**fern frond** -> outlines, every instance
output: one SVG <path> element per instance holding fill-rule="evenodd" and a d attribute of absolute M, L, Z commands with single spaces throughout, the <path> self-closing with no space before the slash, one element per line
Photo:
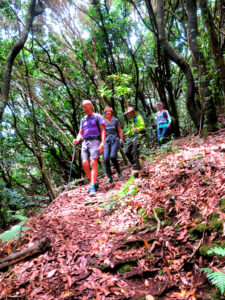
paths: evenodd
<path fill-rule="evenodd" d="M 206 252 L 209 254 L 214 254 L 218 255 L 225 256 L 225 249 L 220 247 L 216 247 L 216 248 L 211 249 L 208 251 Z"/>
<path fill-rule="evenodd" d="M 207 275 L 207 277 L 211 282 L 212 284 L 216 285 L 218 289 L 220 289 L 221 294 L 223 295 L 225 291 L 225 273 L 219 272 L 214 272 L 212 273 Z"/>
<path fill-rule="evenodd" d="M 213 273 L 213 270 L 209 268 L 201 268 L 200 270 L 206 273 L 206 274 L 210 274 Z"/>

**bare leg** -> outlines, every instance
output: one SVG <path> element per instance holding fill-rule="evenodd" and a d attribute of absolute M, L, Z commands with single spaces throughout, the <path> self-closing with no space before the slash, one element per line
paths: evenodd
<path fill-rule="evenodd" d="M 84 171 L 86 175 L 89 179 L 91 182 L 91 171 L 89 166 L 89 162 L 88 159 L 84 159 L 86 160 L 82 160 L 82 166 Z"/>
<path fill-rule="evenodd" d="M 91 159 L 91 185 L 94 185 L 96 182 L 98 172 L 98 168 L 97 164 L 98 160 L 97 158 L 95 159 Z"/>

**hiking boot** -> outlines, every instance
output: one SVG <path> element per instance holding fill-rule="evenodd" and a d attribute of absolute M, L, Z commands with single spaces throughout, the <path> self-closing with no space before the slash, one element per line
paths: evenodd
<path fill-rule="evenodd" d="M 95 186 L 95 187 L 96 192 L 99 188 L 99 185 L 96 181 Z M 89 194 L 90 190 L 90 188 L 91 188 L 90 186 L 87 191 Z"/>
<path fill-rule="evenodd" d="M 108 184 L 113 183 L 113 179 L 112 178 L 108 178 L 105 184 Z"/>
<path fill-rule="evenodd" d="M 139 163 L 135 163 L 137 164 L 134 164 L 133 169 L 136 170 L 141 170 L 140 164 Z"/>
<path fill-rule="evenodd" d="M 91 186 L 89 189 L 89 195 L 91 196 L 95 196 L 96 195 L 96 191 L 95 186 Z"/>
<path fill-rule="evenodd" d="M 99 185 L 96 181 L 95 183 L 95 187 L 96 191 L 99 189 Z"/>
<path fill-rule="evenodd" d="M 124 180 L 123 179 L 122 173 L 118 173 L 118 180 L 120 181 Z"/>

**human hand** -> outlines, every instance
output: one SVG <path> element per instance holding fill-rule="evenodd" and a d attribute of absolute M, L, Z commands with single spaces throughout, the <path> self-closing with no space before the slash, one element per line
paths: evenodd
<path fill-rule="evenodd" d="M 138 132 L 138 129 L 134 127 L 133 130 L 133 132 Z"/>
<path fill-rule="evenodd" d="M 102 143 L 100 143 L 99 150 L 101 152 L 105 151 L 104 150 L 104 144 Z"/>
<path fill-rule="evenodd" d="M 170 126 L 170 124 L 168 124 L 167 127 L 168 129 Z"/>
<path fill-rule="evenodd" d="M 82 136 L 81 138 L 77 138 L 73 140 L 73 144 L 75 145 L 78 144 L 78 143 L 83 141 L 83 140 Z"/>

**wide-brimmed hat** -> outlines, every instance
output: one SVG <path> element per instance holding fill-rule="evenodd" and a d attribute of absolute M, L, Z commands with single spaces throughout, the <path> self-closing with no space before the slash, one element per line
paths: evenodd
<path fill-rule="evenodd" d="M 129 112 L 132 112 L 136 110 L 132 107 L 128 107 L 126 113 L 125 111 L 124 115 L 131 113 Z"/>

